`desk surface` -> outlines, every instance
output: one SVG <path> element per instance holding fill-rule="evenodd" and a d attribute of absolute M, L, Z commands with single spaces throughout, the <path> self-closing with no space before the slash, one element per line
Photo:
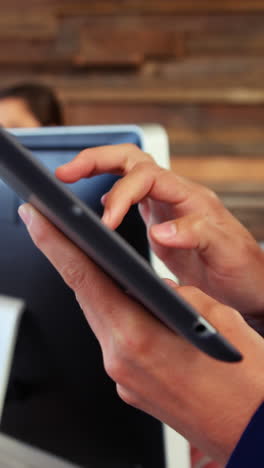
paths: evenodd
<path fill-rule="evenodd" d="M 78 468 L 77 465 L 68 462 L 46 453 L 41 450 L 35 448 L 11 438 L 5 435 L 0 434 L 0 468 L 45 468 L 49 467 L 56 468 Z"/>

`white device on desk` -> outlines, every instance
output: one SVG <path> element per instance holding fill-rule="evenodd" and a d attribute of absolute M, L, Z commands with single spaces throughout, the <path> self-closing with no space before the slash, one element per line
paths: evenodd
<path fill-rule="evenodd" d="M 24 300 L 13 298 L 6 296 L 0 296 L 0 422 L 7 388 L 9 375 L 17 333 L 20 317 L 24 307 Z"/>
<path fill-rule="evenodd" d="M 5 435 L 0 434 L 0 464 L 1 468 L 79 468 L 75 465 L 45 452 L 36 448 L 30 446 Z"/>

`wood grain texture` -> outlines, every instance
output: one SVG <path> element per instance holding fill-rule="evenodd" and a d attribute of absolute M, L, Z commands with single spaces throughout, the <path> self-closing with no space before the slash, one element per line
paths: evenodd
<path fill-rule="evenodd" d="M 178 157 L 172 158 L 171 163 L 172 169 L 178 174 L 186 177 L 194 181 L 202 184 L 210 188 L 217 194 L 224 204 L 231 212 L 252 234 L 258 241 L 264 241 L 264 164 L 263 160 L 255 159 L 238 159 L 234 161 L 233 158 L 223 157 L 218 156 L 214 158 L 182 158 Z"/>
<path fill-rule="evenodd" d="M 171 160 L 171 164 L 174 171 L 181 175 L 191 179 L 200 183 L 218 185 L 218 191 L 222 185 L 226 183 L 226 187 L 230 187 L 233 183 L 234 188 L 238 182 L 240 187 L 250 187 L 251 191 L 254 184 L 258 185 L 263 184 L 263 193 L 264 191 L 264 159 L 247 158 L 249 159 L 241 158 L 235 159 L 231 157 L 224 156 L 208 157 L 193 157 L 183 158 L 174 156 Z"/>
<path fill-rule="evenodd" d="M 183 56 L 183 39 L 180 34 L 174 31 L 166 31 L 149 25 L 137 23 L 135 24 L 128 24 L 122 21 L 117 24 L 112 24 L 108 22 L 105 24 L 98 24 L 84 25 L 81 30 L 80 41 L 80 50 L 78 63 L 87 64 L 91 63 L 105 65 L 109 63 L 113 65 L 117 64 L 126 65 L 126 64 L 138 66 L 144 63 L 147 58 L 154 57 L 179 57 Z"/>
<path fill-rule="evenodd" d="M 226 12 L 230 13 L 237 12 L 249 12 L 264 11 L 264 7 L 263 0 L 183 0 L 151 0 L 100 0 L 96 2 L 92 0 L 26 0 L 26 4 L 30 10 L 52 10 L 54 13 L 62 15 L 70 15 L 78 13 L 84 14 L 103 15 L 115 15 L 121 12 L 127 14 L 162 14 L 166 13 L 175 14 L 182 12 L 186 12 L 194 14 L 201 13 L 211 13 Z M 1 1 L 1 11 L 5 12 L 11 9 L 21 9 L 21 2 L 18 0 L 9 0 L 9 3 Z"/>
<path fill-rule="evenodd" d="M 263 175 L 264 171 L 264 32 L 264 0 L 22 0 L 1 1 L 0 28 L 0 87 L 23 81 L 39 81 L 54 87 L 63 106 L 67 124 L 102 124 L 159 122 L 165 127 L 169 135 L 173 168 L 184 175 L 206 184 L 216 190 L 225 203 L 253 233 L 259 239 L 264 239 Z"/>
<path fill-rule="evenodd" d="M 17 81 L 18 77 L 14 70 L 18 59 L 20 68 L 24 63 L 27 67 L 21 68 L 19 76 L 33 77 L 53 81 L 55 85 L 59 84 L 61 94 L 65 99 L 80 103 L 82 99 L 97 102 L 131 102 L 140 101 L 146 103 L 205 103 L 251 104 L 264 104 L 264 62 L 255 57 L 222 57 L 218 59 L 200 58 L 193 58 L 186 61 L 180 60 L 178 64 L 166 61 L 161 67 L 157 61 L 145 64 L 139 70 L 109 69 L 88 67 L 83 69 L 74 63 L 75 58 L 78 53 L 78 43 L 74 42 L 71 38 L 65 39 L 66 33 L 59 38 L 56 43 L 48 41 L 18 41 L 2 40 L 0 50 L 0 62 L 6 60 L 11 65 L 2 69 L 0 77 L 0 86 L 9 81 Z M 31 61 L 36 61 L 38 55 L 39 68 L 35 68 L 34 73 L 29 72 Z M 52 62 L 51 57 L 57 57 L 57 63 Z M 19 59 L 17 50 L 24 54 Z M 29 52 L 35 50 L 32 58 Z M 63 56 L 65 48 L 68 55 Z"/>
<path fill-rule="evenodd" d="M 5 15 L 1 14 L 0 19 L 0 38 L 11 38 L 15 40 L 26 39 L 52 39 L 56 36 L 58 27 L 57 21 L 55 17 L 50 14 L 45 14 L 41 16 L 37 14 L 33 15 L 32 14 L 22 15 L 16 12 L 10 12 Z"/>
<path fill-rule="evenodd" d="M 88 1 L 88 2 L 84 0 L 75 2 L 66 0 L 65 2 L 64 9 L 61 5 L 61 2 L 54 2 L 57 8 L 62 12 L 62 7 L 65 14 L 80 11 L 92 14 L 115 14 L 121 11 L 128 14 L 137 13 L 154 14 L 188 12 L 194 13 L 207 12 L 239 12 L 264 11 L 264 5 L 263 0 L 205 0 L 161 0 L 152 0 L 151 2 L 148 0 L 122 0 L 108 1 L 106 0 L 98 2 Z"/>
<path fill-rule="evenodd" d="M 199 158 L 205 155 L 226 155 L 234 157 L 252 157 L 263 158 L 264 152 L 264 134 L 263 130 L 264 110 L 263 106 L 235 106 L 231 107 L 227 105 L 202 106 L 146 103 L 134 102 L 135 103 L 125 102 L 110 103 L 93 102 L 88 100 L 76 105 L 68 101 L 65 106 L 66 121 L 70 124 L 103 124 L 107 123 L 118 124 L 123 122 L 132 123 L 160 122 L 166 129 L 169 135 L 172 155 L 187 156 L 194 155 Z"/>

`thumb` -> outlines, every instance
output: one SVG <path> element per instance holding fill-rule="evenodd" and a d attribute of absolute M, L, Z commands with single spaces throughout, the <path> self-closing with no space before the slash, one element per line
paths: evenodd
<path fill-rule="evenodd" d="M 172 247 L 182 249 L 195 249 L 209 257 L 217 255 L 217 257 L 221 251 L 224 255 L 228 250 L 228 254 L 230 257 L 230 252 L 227 247 L 232 241 L 232 237 L 226 225 L 219 225 L 206 216 L 190 215 L 178 219 L 169 221 L 151 226 L 149 233 L 151 240 L 164 247 Z"/>
<path fill-rule="evenodd" d="M 190 215 L 177 219 L 168 221 L 160 224 L 152 225 L 150 229 L 150 237 L 157 243 L 167 247 L 179 247 L 188 249 L 199 248 L 202 243 L 204 248 L 208 238 L 208 223 L 205 217 L 194 215 Z M 210 234 L 210 240 L 212 237 L 210 232 Z"/>

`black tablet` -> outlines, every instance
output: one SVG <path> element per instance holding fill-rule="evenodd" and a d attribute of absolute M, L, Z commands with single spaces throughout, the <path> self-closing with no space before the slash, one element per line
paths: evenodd
<path fill-rule="evenodd" d="M 103 225 L 97 215 L 62 183 L 55 178 L 38 160 L 11 135 L 4 130 L 0 130 L 0 177 L 25 200 L 29 202 L 50 220 L 123 288 L 173 331 L 182 335 L 194 345 L 214 358 L 225 361 L 234 362 L 242 359 L 241 354 L 207 321 L 162 280 L 158 276 L 144 259 L 115 232 L 113 232 Z"/>

